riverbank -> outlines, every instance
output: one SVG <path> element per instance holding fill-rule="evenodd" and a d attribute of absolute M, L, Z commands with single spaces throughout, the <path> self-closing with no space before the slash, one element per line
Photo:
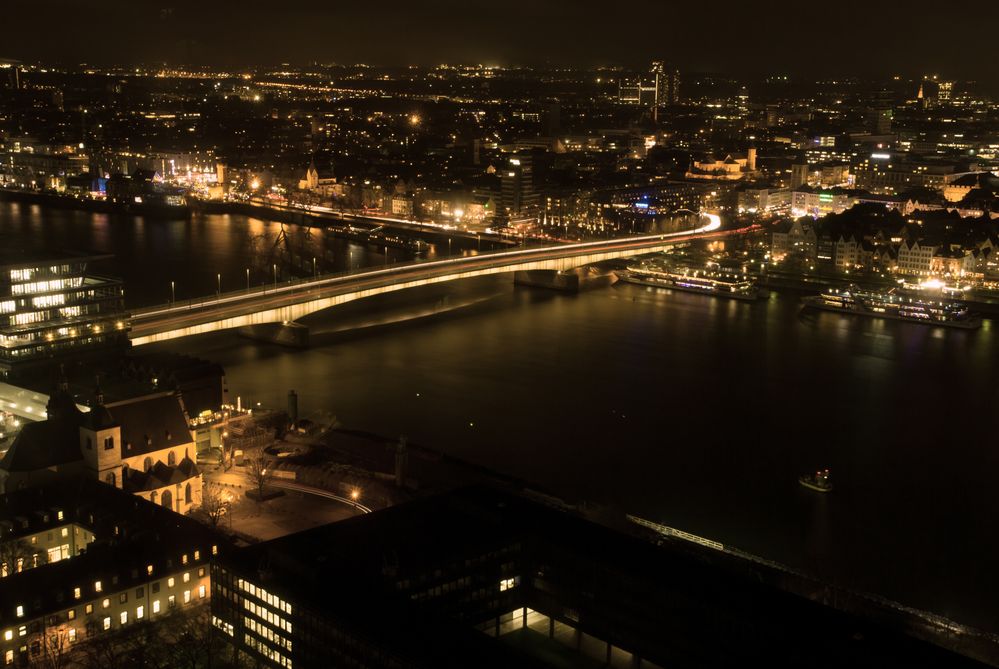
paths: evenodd
<path fill-rule="evenodd" d="M 38 205 L 57 209 L 70 210 L 93 213 L 131 215 L 170 220 L 185 219 L 191 217 L 192 209 L 188 206 L 176 206 L 154 203 L 118 203 L 107 200 L 99 200 L 58 193 L 20 191 L 0 188 L 0 201 Z"/>

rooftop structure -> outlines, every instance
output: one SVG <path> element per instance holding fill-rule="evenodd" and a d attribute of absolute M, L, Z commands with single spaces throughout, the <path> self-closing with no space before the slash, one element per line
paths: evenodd
<path fill-rule="evenodd" d="M 695 667 L 749 665 L 764 661 L 768 666 L 889 667 L 923 663 L 974 667 L 975 663 L 879 624 L 834 610 L 766 584 L 773 577 L 758 565 L 748 565 L 684 544 L 655 545 L 517 495 L 486 488 L 469 488 L 296 534 L 225 555 L 213 565 L 213 617 L 222 635 L 267 667 L 363 666 L 368 667 L 541 667 L 550 666 Z"/>

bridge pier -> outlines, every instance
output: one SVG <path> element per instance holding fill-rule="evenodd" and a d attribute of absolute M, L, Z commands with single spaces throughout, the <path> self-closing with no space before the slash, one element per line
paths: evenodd
<path fill-rule="evenodd" d="M 267 343 L 272 343 L 293 348 L 307 348 L 309 344 L 309 327 L 297 322 L 286 322 L 284 323 L 276 323 L 244 326 L 237 328 L 237 332 L 240 336 Z"/>
<path fill-rule="evenodd" d="M 566 271 L 546 270 L 523 270 L 514 272 L 514 281 L 515 285 L 541 288 L 575 293 L 585 290 L 612 285 L 616 280 L 616 275 L 612 272 L 603 271 L 595 268 L 585 267 Z"/>

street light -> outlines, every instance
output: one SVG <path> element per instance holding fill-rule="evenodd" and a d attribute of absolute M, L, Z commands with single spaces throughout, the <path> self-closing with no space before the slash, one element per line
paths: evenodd
<path fill-rule="evenodd" d="M 248 292 L 250 289 L 250 272 L 249 268 L 246 268 L 246 288 Z"/>
<path fill-rule="evenodd" d="M 358 508 L 358 500 L 360 496 L 360 491 L 356 488 L 350 492 L 350 497 L 353 503 L 354 509 Z"/>
<path fill-rule="evenodd" d="M 175 281 L 171 280 L 170 284 L 171 290 L 171 303 L 175 303 Z"/>
<path fill-rule="evenodd" d="M 276 288 L 277 284 L 277 272 L 276 263 L 272 264 L 274 279 L 274 285 Z"/>
<path fill-rule="evenodd" d="M 313 257 L 313 263 L 314 277 L 318 277 L 317 270 L 317 264 L 316 257 Z"/>
<path fill-rule="evenodd" d="M 221 275 L 219 272 L 217 275 L 217 291 L 220 296 L 221 293 Z"/>

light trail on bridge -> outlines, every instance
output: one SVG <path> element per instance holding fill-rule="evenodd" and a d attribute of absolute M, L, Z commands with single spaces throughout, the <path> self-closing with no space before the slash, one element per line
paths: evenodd
<path fill-rule="evenodd" d="M 692 230 L 629 238 L 574 243 L 526 249 L 504 250 L 472 256 L 411 262 L 384 268 L 358 271 L 225 294 L 198 303 L 174 304 L 137 311 L 133 316 L 132 338 L 134 346 L 229 328 L 293 321 L 311 313 L 356 299 L 416 286 L 520 269 L 565 270 L 581 259 L 584 264 L 656 250 L 674 243 L 710 236 L 720 232 L 721 220 L 717 214 L 702 214 L 709 223 Z"/>

